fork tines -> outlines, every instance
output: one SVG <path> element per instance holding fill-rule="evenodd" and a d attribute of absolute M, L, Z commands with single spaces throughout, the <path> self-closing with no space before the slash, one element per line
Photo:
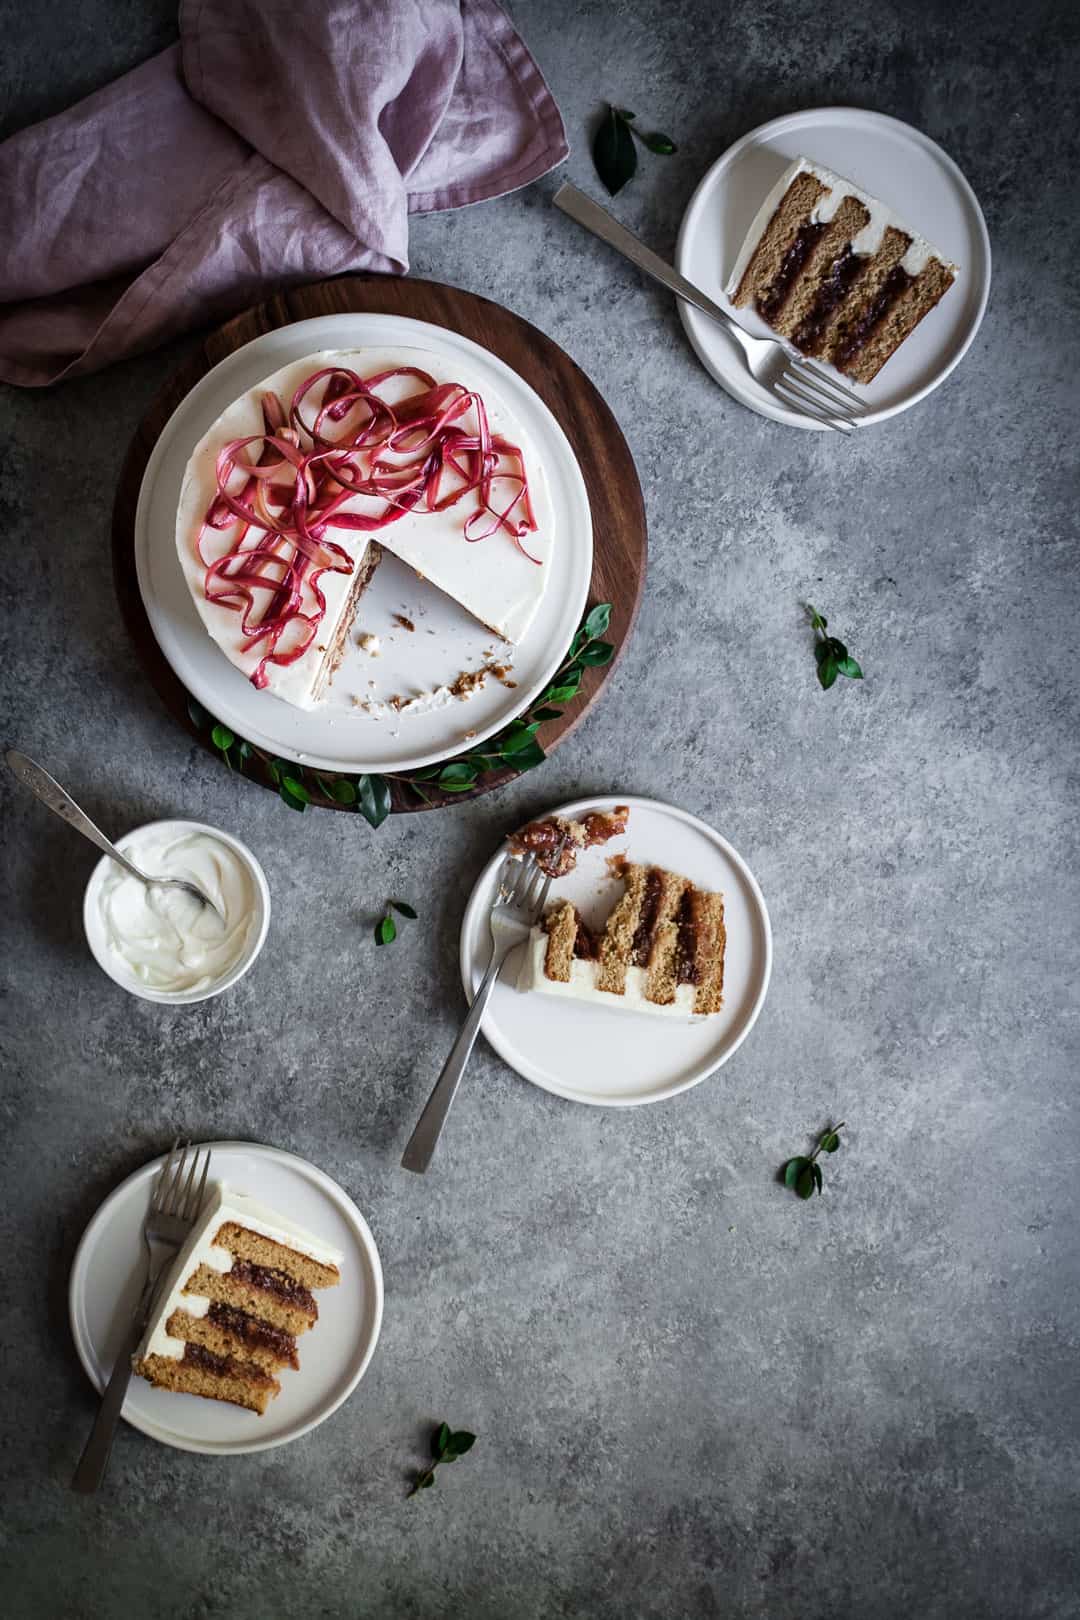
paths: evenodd
<path fill-rule="evenodd" d="M 867 408 L 867 404 L 820 369 L 803 360 L 790 360 L 774 385 L 774 391 L 801 413 L 841 432 L 852 433 Z"/>
<path fill-rule="evenodd" d="M 177 1137 L 160 1172 L 152 1200 L 152 1208 L 155 1212 L 193 1222 L 201 1209 L 203 1203 L 211 1156 L 209 1148 L 205 1150 L 201 1176 L 196 1186 L 201 1150 L 196 1147 L 185 1182 L 183 1175 L 191 1143 L 181 1144 Z"/>

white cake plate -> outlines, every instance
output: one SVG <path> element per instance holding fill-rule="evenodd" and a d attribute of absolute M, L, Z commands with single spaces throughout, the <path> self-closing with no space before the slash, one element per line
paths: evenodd
<path fill-rule="evenodd" d="M 264 333 L 222 361 L 197 383 L 168 421 L 150 456 L 141 486 L 135 525 L 135 554 L 139 588 L 156 640 L 178 678 L 205 709 L 241 736 L 273 754 L 326 770 L 350 773 L 404 771 L 444 760 L 498 732 L 534 701 L 558 667 L 583 616 L 592 572 L 592 522 L 587 492 L 574 453 L 554 416 L 520 375 L 490 351 L 449 329 L 400 316 L 351 312 L 302 321 Z M 390 555 L 385 556 L 363 598 L 360 625 L 380 638 L 381 652 L 375 660 L 351 643 L 323 704 L 311 710 L 298 709 L 253 686 L 207 634 L 185 581 L 175 547 L 176 510 L 184 470 L 195 444 L 233 400 L 284 365 L 323 349 L 390 348 L 396 345 L 467 358 L 472 372 L 504 401 L 529 435 L 543 466 L 555 522 L 552 574 L 532 625 L 509 655 L 514 687 L 491 677 L 472 697 L 421 713 L 369 719 L 353 701 L 430 690 L 499 656 L 502 643 L 461 608 Z M 417 627 L 410 633 L 397 622 L 398 613 Z"/>
<path fill-rule="evenodd" d="M 715 1015 L 687 1023 L 587 1004 L 577 1004 L 515 989 L 521 951 L 513 951 L 485 1013 L 481 1029 L 495 1051 L 523 1077 L 563 1098 L 595 1105 L 624 1107 L 661 1101 L 694 1086 L 728 1060 L 747 1037 L 763 1005 L 771 972 L 772 948 L 770 922 L 761 890 L 744 860 L 716 831 L 684 810 L 648 799 L 623 796 L 583 799 L 544 813 L 572 817 L 626 803 L 631 811 L 626 835 L 583 853 L 573 874 L 553 884 L 549 904 L 564 897 L 577 905 L 588 924 L 601 923 L 623 890 L 607 869 L 608 857 L 622 852 L 634 861 L 662 865 L 689 877 L 697 886 L 723 891 L 727 934 L 723 1008 Z M 467 996 L 471 997 L 491 957 L 488 918 L 505 847 L 500 847 L 479 877 L 466 909 L 460 936 L 460 968 Z"/>
<path fill-rule="evenodd" d="M 329 1417 L 352 1393 L 368 1366 L 378 1338 L 383 1308 L 383 1281 L 379 1254 L 367 1223 L 346 1192 L 326 1174 L 303 1159 L 272 1147 L 236 1142 L 212 1142 L 211 1175 L 279 1211 L 344 1254 L 341 1284 L 318 1294 L 319 1320 L 298 1342 L 300 1370 L 285 1369 L 280 1375 L 281 1391 L 262 1416 L 230 1404 L 164 1391 L 133 1376 L 123 1407 L 123 1418 L 150 1437 L 178 1449 L 218 1455 L 266 1450 L 299 1438 Z M 108 1196 L 88 1225 L 76 1253 L 69 1284 L 69 1315 L 77 1353 L 93 1385 L 102 1391 L 146 1274 L 140 1228 L 163 1156 L 132 1174 Z"/>
<path fill-rule="evenodd" d="M 956 283 L 906 340 L 870 385 L 852 385 L 871 407 L 861 425 L 883 421 L 918 403 L 945 380 L 969 348 L 982 321 L 989 293 L 991 257 L 987 227 L 973 190 L 953 160 L 934 142 L 914 128 L 886 115 L 853 108 L 822 108 L 779 117 L 743 136 L 708 170 L 691 199 L 679 235 L 675 262 L 681 273 L 719 303 L 755 336 L 775 336 L 751 309 L 734 310 L 723 290 L 746 234 L 765 196 L 792 160 L 801 155 L 836 172 L 884 202 L 961 268 Z M 730 395 L 760 414 L 808 431 L 831 431 L 787 406 L 752 378 L 739 345 L 714 321 L 681 301 L 679 311 L 692 345 L 708 371 Z"/>

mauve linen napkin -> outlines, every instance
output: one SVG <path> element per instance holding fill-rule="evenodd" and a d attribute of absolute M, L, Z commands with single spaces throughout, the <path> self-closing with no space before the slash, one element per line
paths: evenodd
<path fill-rule="evenodd" d="M 403 272 L 408 268 L 408 213 L 454 208 L 523 187 L 562 160 L 568 150 L 561 118 L 536 64 L 495 0 L 181 0 L 179 43 L 71 109 L 0 143 L 0 191 L 6 219 L 21 222 L 0 260 L 0 378 L 35 387 L 98 369 L 200 323 L 235 312 L 280 286 L 352 270 Z"/>

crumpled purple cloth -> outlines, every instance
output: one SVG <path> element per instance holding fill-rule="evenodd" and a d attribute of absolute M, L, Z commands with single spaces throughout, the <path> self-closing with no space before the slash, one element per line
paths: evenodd
<path fill-rule="evenodd" d="M 8 224 L 18 222 L 0 259 L 0 378 L 24 386 L 40 386 L 100 368 L 202 323 L 237 311 L 279 287 L 348 271 L 406 272 L 408 265 L 408 214 L 453 208 L 506 193 L 530 182 L 562 160 L 568 150 L 561 118 L 538 68 L 496 0 L 181 0 L 179 43 L 66 112 L 0 143 L 0 195 Z"/>

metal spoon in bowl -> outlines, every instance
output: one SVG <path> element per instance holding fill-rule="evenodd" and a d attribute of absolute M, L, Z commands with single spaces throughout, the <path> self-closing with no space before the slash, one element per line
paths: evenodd
<path fill-rule="evenodd" d="M 193 882 L 176 878 L 156 878 L 143 873 L 114 846 L 59 784 L 39 765 L 21 752 L 11 749 L 5 755 L 7 763 L 17 778 L 32 790 L 46 806 L 148 888 L 168 888 L 181 890 L 197 901 L 201 907 L 209 907 L 225 928 L 226 921 L 221 911 L 207 895 Z"/>

